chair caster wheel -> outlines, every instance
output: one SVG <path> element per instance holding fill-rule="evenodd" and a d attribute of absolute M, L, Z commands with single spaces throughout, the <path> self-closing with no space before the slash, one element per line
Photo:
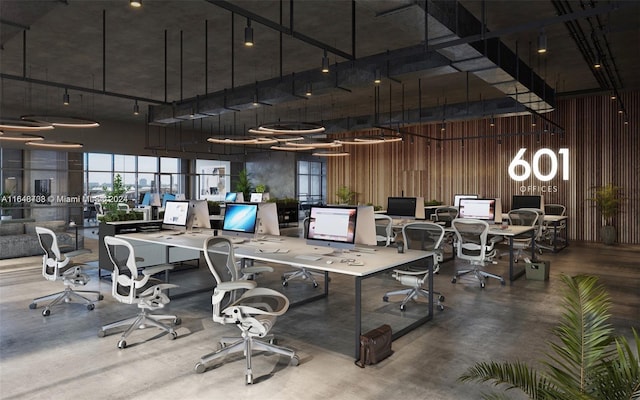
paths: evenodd
<path fill-rule="evenodd" d="M 169 340 L 174 340 L 176 339 L 178 335 L 177 332 L 173 331 L 170 331 L 168 337 Z"/>
<path fill-rule="evenodd" d="M 249 385 L 253 383 L 253 376 L 251 374 L 247 374 L 249 375 L 246 375 L 246 384 Z"/>
<path fill-rule="evenodd" d="M 47 309 L 49 308 L 45 309 L 42 311 L 42 315 L 45 317 L 49 316 L 50 314 L 51 313 L 49 309 Z"/>
<path fill-rule="evenodd" d="M 36 309 L 37 307 L 37 303 L 32 303 L 29 305 L 29 309 Z"/>
<path fill-rule="evenodd" d="M 281 278 L 282 281 L 284 282 L 286 279 L 287 278 L 283 275 Z"/>
<path fill-rule="evenodd" d="M 290 362 L 290 365 L 293 366 L 298 366 L 300 362 L 299 357 L 296 355 L 295 355 L 291 358 Z"/>
<path fill-rule="evenodd" d="M 288 282 L 287 281 L 283 281 L 282 283 L 283 287 L 287 287 L 288 286 Z"/>
<path fill-rule="evenodd" d="M 502 287 L 503 286 L 507 285 L 506 284 L 506 283 L 503 279 L 501 282 Z"/>
<path fill-rule="evenodd" d="M 440 311 L 444 311 L 444 306 L 442 305 L 438 305 L 439 312 Z"/>
<path fill-rule="evenodd" d="M 388 296 L 383 296 L 382 300 L 384 301 L 382 302 L 388 302 L 389 300 Z"/>
<path fill-rule="evenodd" d="M 485 284 L 483 281 L 480 285 L 482 289 L 483 288 L 484 289 L 485 288 Z"/>
<path fill-rule="evenodd" d="M 98 297 L 98 301 L 100 301 L 104 299 L 104 297 L 101 293 Z"/>
<path fill-rule="evenodd" d="M 445 297 L 443 295 L 439 295 L 441 296 L 438 296 L 438 300 L 441 301 L 445 301 Z"/>
<path fill-rule="evenodd" d="M 181 323 L 182 322 L 180 318 L 176 318 L 174 322 L 174 325 L 180 325 Z"/>
<path fill-rule="evenodd" d="M 99 330 L 97 336 L 101 338 L 106 336 L 106 332 L 103 330 Z"/>
<path fill-rule="evenodd" d="M 400 305 L 400 309 L 401 311 L 405 311 L 406 309 L 406 305 Z"/>
<path fill-rule="evenodd" d="M 313 285 L 314 288 L 316 288 L 320 285 L 316 282 L 314 282 Z"/>
<path fill-rule="evenodd" d="M 451 283 L 454 283 L 454 285 L 457 281 L 458 280 L 454 277 L 451 281 Z"/>
<path fill-rule="evenodd" d="M 518 263 L 518 259 L 516 258 L 514 261 L 514 263 Z"/>
<path fill-rule="evenodd" d="M 194 369 L 196 373 L 201 374 L 199 373 L 204 373 L 206 370 L 206 368 L 204 364 L 200 362 L 199 362 L 195 365 Z"/>
<path fill-rule="evenodd" d="M 88 304 L 87 307 L 88 310 L 90 311 L 95 309 L 95 305 L 93 304 Z"/>
<path fill-rule="evenodd" d="M 127 344 L 125 340 L 120 340 L 119 342 L 118 340 L 117 347 L 120 349 L 125 349 L 127 346 Z"/>

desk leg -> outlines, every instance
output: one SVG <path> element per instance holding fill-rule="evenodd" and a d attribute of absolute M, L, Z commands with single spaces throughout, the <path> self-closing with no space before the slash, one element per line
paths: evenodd
<path fill-rule="evenodd" d="M 362 312 L 361 307 L 361 288 L 362 278 L 356 275 L 355 282 L 355 359 L 358 360 L 360 359 L 360 348 L 361 324 L 361 316 Z"/>
<path fill-rule="evenodd" d="M 521 276 L 525 274 L 526 270 L 523 269 L 517 273 L 514 272 L 514 258 L 513 239 L 512 235 L 509 238 L 509 279 L 511 283 Z M 535 247 L 532 243 L 532 254 L 535 254 Z M 533 231 L 532 235 L 535 236 L 535 231 Z"/>

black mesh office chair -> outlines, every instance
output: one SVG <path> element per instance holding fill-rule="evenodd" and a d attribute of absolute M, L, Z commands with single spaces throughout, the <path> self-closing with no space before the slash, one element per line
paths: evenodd
<path fill-rule="evenodd" d="M 47 228 L 41 227 L 35 227 L 39 243 L 45 253 L 42 259 L 42 274 L 44 278 L 50 281 L 62 280 L 65 287 L 63 291 L 40 297 L 33 300 L 29 307 L 31 309 L 36 309 L 39 302 L 49 299 L 54 299 L 42 311 L 42 316 L 49 316 L 53 306 L 59 304 L 71 303 L 75 300 L 86 305 L 88 310 L 93 310 L 95 307 L 94 301 L 84 296 L 88 294 L 96 297 L 98 301 L 104 298 L 98 291 L 90 291 L 74 290 L 73 288 L 79 286 L 84 286 L 88 283 L 90 279 L 83 269 L 86 265 L 74 262 L 72 258 L 82 254 L 90 253 L 90 250 L 79 250 L 66 253 L 62 253 L 59 247 L 55 232 Z"/>
<path fill-rule="evenodd" d="M 253 384 L 253 373 L 251 359 L 253 351 L 262 351 L 283 355 L 290 358 L 290 364 L 294 366 L 299 365 L 299 359 L 294 351 L 275 345 L 275 340 L 269 333 L 276 321 L 277 317 L 283 314 L 288 310 L 289 302 L 288 298 L 279 292 L 265 288 L 258 288 L 255 281 L 242 280 L 237 268 L 232 244 L 228 239 L 220 237 L 209 237 L 204 244 L 205 259 L 210 270 L 216 281 L 216 286 L 212 295 L 213 315 L 213 320 L 221 324 L 235 324 L 242 332 L 241 337 L 224 337 L 220 339 L 219 349 L 213 353 L 203 356 L 195 366 L 195 373 L 203 373 L 218 360 L 231 353 L 243 351 L 246 361 L 245 375 L 247 384 Z"/>
<path fill-rule="evenodd" d="M 439 269 L 439 264 L 442 260 L 442 253 L 441 246 L 444 235 L 444 228 L 440 225 L 428 222 L 416 222 L 404 225 L 402 231 L 405 249 L 411 249 L 436 252 L 433 257 L 433 268 L 434 272 Z M 383 297 L 383 301 L 387 302 L 390 296 L 402 295 L 405 296 L 400 305 L 400 310 L 405 311 L 407 303 L 411 300 L 417 300 L 418 296 L 422 296 L 428 300 L 430 292 L 422 287 L 429 277 L 427 266 L 421 265 L 405 270 L 394 270 L 393 277 L 403 285 L 410 288 L 387 292 Z M 444 296 L 439 292 L 434 291 L 437 301 L 436 305 L 440 311 L 444 310 L 444 306 L 440 303 L 444 300 Z"/>

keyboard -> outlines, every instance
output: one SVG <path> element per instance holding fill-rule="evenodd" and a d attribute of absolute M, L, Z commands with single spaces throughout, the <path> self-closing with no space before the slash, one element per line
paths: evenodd
<path fill-rule="evenodd" d="M 356 247 L 355 249 L 354 247 L 354 251 L 358 252 L 369 253 L 373 253 L 377 250 L 373 248 Z"/>
<path fill-rule="evenodd" d="M 229 241 L 233 244 L 240 244 L 245 242 L 245 240 L 244 238 L 236 237 L 228 237 Z"/>
<path fill-rule="evenodd" d="M 315 255 L 310 255 L 303 254 L 299 255 L 296 255 L 295 258 L 304 260 L 313 261 L 317 261 L 321 259 L 321 256 Z"/>

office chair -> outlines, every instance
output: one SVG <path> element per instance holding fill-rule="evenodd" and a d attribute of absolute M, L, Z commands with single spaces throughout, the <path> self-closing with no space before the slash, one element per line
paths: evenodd
<path fill-rule="evenodd" d="M 554 232 L 554 224 L 550 222 L 543 222 L 543 240 L 550 245 L 553 250 L 553 245 L 556 240 L 564 241 L 565 239 L 559 235 L 562 231 L 566 229 L 566 220 L 562 220 L 556 227 Z M 558 216 L 566 216 L 566 206 L 559 204 L 545 204 L 544 211 L 545 215 Z"/>
<path fill-rule="evenodd" d="M 29 307 L 31 309 L 36 309 L 39 302 L 49 299 L 54 299 L 42 311 L 43 316 L 49 316 L 53 306 L 62 303 L 68 303 L 75 300 L 85 304 L 88 310 L 93 310 L 95 307 L 94 301 L 84 296 L 89 294 L 98 296 L 96 301 L 102 300 L 103 296 L 97 291 L 91 291 L 73 290 L 74 287 L 86 285 L 90 279 L 84 272 L 82 267 L 87 265 L 76 263 L 71 258 L 83 254 L 90 253 L 90 250 L 83 249 L 62 254 L 58 243 L 56 235 L 51 229 L 36 226 L 35 228 L 39 243 L 44 252 L 43 259 L 42 275 L 46 279 L 50 281 L 62 280 L 65 287 L 63 291 L 40 297 L 33 300 Z"/>
<path fill-rule="evenodd" d="M 378 246 L 383 246 L 388 247 L 394 240 L 395 236 L 393 230 L 393 222 L 392 218 L 386 215 L 380 214 L 374 214 L 376 234 L 376 241 Z"/>
<path fill-rule="evenodd" d="M 136 304 L 139 309 L 138 315 L 102 326 L 98 333 L 99 338 L 106 336 L 106 331 L 110 329 L 123 326 L 127 327 L 117 344 L 118 348 L 123 349 L 127 347 L 126 339 L 135 329 L 143 329 L 149 326 L 154 326 L 168 333 L 171 341 L 178 336 L 173 327 L 159 321 L 166 320 L 173 320 L 173 325 L 179 325 L 182 321 L 174 315 L 167 315 L 151 314 L 150 312 L 164 307 L 171 301 L 164 291 L 179 286 L 166 283 L 152 277 L 153 275 L 174 268 L 169 265 L 144 268 L 140 274 L 138 270 L 133 246 L 128 241 L 111 236 L 105 236 L 104 241 L 108 255 L 113 265 L 113 270 L 111 274 L 112 284 L 112 295 L 118 301 L 125 304 Z"/>
<path fill-rule="evenodd" d="M 445 227 L 450 227 L 453 220 L 458 217 L 459 210 L 455 207 L 447 206 L 438 207 L 435 212 L 435 222 L 443 223 Z"/>
<path fill-rule="evenodd" d="M 456 246 L 456 254 L 459 259 L 469 261 L 470 263 L 470 268 L 458 269 L 452 279 L 452 283 L 456 283 L 458 277 L 472 272 L 480 282 L 481 289 L 485 287 L 485 278 L 489 277 L 499 280 L 503 286 L 505 282 L 501 276 L 487 272 L 483 268 L 485 264 L 491 260 L 494 252 L 493 243 L 487 241 L 487 237 L 489 226 L 486 221 L 471 219 L 463 219 L 457 218 L 452 221 L 452 226 L 457 237 Z"/>
<path fill-rule="evenodd" d="M 288 272 L 284 272 L 282 276 L 282 284 L 284 287 L 288 286 L 289 281 L 296 279 L 308 280 L 312 283 L 314 288 L 317 288 L 319 285 L 315 277 L 318 276 L 323 276 L 323 274 L 318 272 L 308 270 L 304 267 L 295 267 L 296 269 Z M 305 217 L 303 221 L 304 232 L 304 236 L 306 239 L 308 233 L 309 225 L 309 217 Z"/>
<path fill-rule="evenodd" d="M 413 249 L 427 251 L 435 251 L 436 253 L 433 257 L 433 271 L 439 270 L 439 264 L 442 260 L 442 251 L 441 246 L 445 232 L 442 226 L 434 223 L 426 222 L 416 222 L 404 225 L 402 231 L 404 245 L 405 249 Z M 387 303 L 390 296 L 401 295 L 406 295 L 400 306 L 400 310 L 405 311 L 407 303 L 411 300 L 416 300 L 420 295 L 427 299 L 430 292 L 422 287 L 429 277 L 428 268 L 422 267 L 416 270 L 411 269 L 407 270 L 394 270 L 393 277 L 403 285 L 410 288 L 387 292 L 383 297 L 383 301 Z M 445 300 L 443 294 L 433 291 L 436 296 L 438 309 L 442 311 L 444 307 L 440 302 Z"/>
<path fill-rule="evenodd" d="M 289 308 L 289 299 L 280 293 L 268 288 L 258 288 L 255 281 L 241 280 L 236 265 L 232 243 L 227 238 L 219 237 L 210 237 L 205 240 L 204 247 L 204 253 L 207 264 L 216 281 L 216 286 L 212 295 L 213 315 L 213 320 L 221 324 L 236 324 L 242 332 L 241 337 L 224 337 L 220 339 L 218 350 L 204 356 L 195 364 L 195 373 L 202 373 L 217 360 L 235 352 L 243 352 L 246 360 L 246 384 L 253 384 L 253 372 L 251 362 L 252 353 L 254 350 L 280 354 L 290 357 L 290 364 L 294 366 L 299 365 L 299 358 L 294 351 L 275 345 L 275 339 L 268 333 L 275 324 L 277 316 L 283 315 Z M 244 290 L 241 296 L 237 299 L 238 291 Z"/>
<path fill-rule="evenodd" d="M 510 225 L 519 226 L 531 226 L 535 227 L 535 232 L 532 238 L 530 231 L 513 237 L 513 248 L 518 250 L 513 262 L 517 262 L 522 256 L 525 250 L 530 249 L 535 239 L 539 237 L 541 230 L 541 226 L 539 223 L 540 217 L 539 210 L 526 208 L 521 208 L 519 209 L 511 210 L 508 214 Z"/>

